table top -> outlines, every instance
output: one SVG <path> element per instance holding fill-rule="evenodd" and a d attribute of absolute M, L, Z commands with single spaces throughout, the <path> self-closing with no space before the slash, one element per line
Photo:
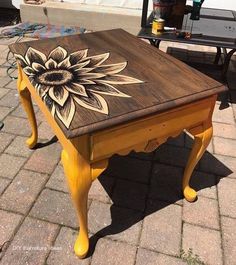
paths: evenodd
<path fill-rule="evenodd" d="M 215 9 L 207 8 L 202 8 L 200 12 L 200 20 L 191 20 L 190 18 L 191 14 L 187 14 L 182 17 L 174 17 L 174 19 L 169 18 L 169 21 L 166 21 L 166 26 L 177 27 L 178 30 L 192 32 L 192 34 L 201 34 L 201 36 L 192 37 L 192 38 L 188 40 L 177 38 L 174 32 L 168 31 L 163 32 L 162 34 L 154 35 L 151 32 L 151 24 L 153 17 L 152 13 L 149 18 L 146 26 L 142 28 L 138 35 L 139 37 L 151 39 L 156 39 L 170 41 L 203 45 L 226 48 L 236 49 L 236 11 Z"/>
<path fill-rule="evenodd" d="M 167 110 L 219 93 L 226 89 L 223 85 L 199 72 L 167 54 L 162 52 L 134 36 L 120 29 L 104 31 L 28 42 L 12 44 L 10 48 L 21 67 L 66 136 L 70 138 L 93 132 Z"/>

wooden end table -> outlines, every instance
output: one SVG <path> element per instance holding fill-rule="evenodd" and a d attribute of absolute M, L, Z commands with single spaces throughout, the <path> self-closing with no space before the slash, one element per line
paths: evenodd
<path fill-rule="evenodd" d="M 153 151 L 170 137 L 175 137 L 185 130 L 189 131 L 195 137 L 194 144 L 183 177 L 183 194 L 188 201 L 195 201 L 197 193 L 189 185 L 190 178 L 194 168 L 203 154 L 212 136 L 212 124 L 211 120 L 217 94 L 225 90 L 224 86 L 216 81 L 191 68 L 183 63 L 120 29 L 111 30 L 86 34 L 13 44 L 10 48 L 18 62 L 18 88 L 22 104 L 26 111 L 32 130 L 32 136 L 27 140 L 27 144 L 31 149 L 36 145 L 38 136 L 36 120 L 31 101 L 31 96 L 43 113 L 63 147 L 61 157 L 73 201 L 77 210 L 80 227 L 79 234 L 74 247 L 75 253 L 81 258 L 85 257 L 89 248 L 87 221 L 87 202 L 89 189 L 92 183 L 107 167 L 109 158 L 114 154 L 126 155 L 132 150 L 148 152 Z"/>

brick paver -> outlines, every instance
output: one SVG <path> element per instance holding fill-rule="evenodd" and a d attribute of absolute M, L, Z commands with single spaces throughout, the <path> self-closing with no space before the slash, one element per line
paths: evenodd
<path fill-rule="evenodd" d="M 26 218 L 16 235 L 12 241 L 3 258 L 1 264 L 8 265 L 12 265 L 12 264 L 16 265 L 29 264 L 27 265 L 43 264 L 51 248 L 53 242 L 57 234 L 58 229 L 57 225 L 34 219 L 30 218 Z"/>
<path fill-rule="evenodd" d="M 236 224 L 236 219 L 232 219 L 227 217 L 222 217 L 222 231 L 223 239 L 224 255 L 225 265 L 232 265 L 235 263 L 236 259 L 235 260 L 236 254 L 236 228 L 235 230 Z"/>
<path fill-rule="evenodd" d="M 159 201 L 150 201 L 147 209 L 146 216 L 144 219 L 143 227 L 141 237 L 140 246 L 146 248 L 158 251 L 167 254 L 174 255 L 178 255 L 180 250 L 181 238 L 181 221 L 182 211 L 181 206 L 167 203 Z"/>
<path fill-rule="evenodd" d="M 5 61 L 8 41 L 0 39 L 0 119 L 6 124 L 0 134 L 0 247 L 4 244 L 0 253 L 0 265 L 21 265 L 25 264 L 36 265 L 71 265 L 75 264 L 90 265 L 178 265 L 188 264 L 179 256 L 183 248 L 186 254 L 191 247 L 194 256 L 199 254 L 199 259 L 208 265 L 236 265 L 236 236 L 235 232 L 236 222 L 236 95 L 235 63 L 231 63 L 231 68 L 228 74 L 232 101 L 229 107 L 222 110 L 218 101 L 214 111 L 213 120 L 214 131 L 212 140 L 203 157 L 197 166 L 190 183 L 198 192 L 198 200 L 190 204 L 184 200 L 181 189 L 184 168 L 193 143 L 192 137 L 185 132 L 175 138 L 170 139 L 155 151 L 149 154 L 132 152 L 126 156 L 115 155 L 110 159 L 108 168 L 94 183 L 89 193 L 88 212 L 88 224 L 91 246 L 88 256 L 85 260 L 79 260 L 73 252 L 73 245 L 78 232 L 77 216 L 72 203 L 60 159 L 61 147 L 59 143 L 47 143 L 55 135 L 47 124 L 44 116 L 34 104 L 39 130 L 39 144 L 35 150 L 29 150 L 24 142 L 31 133 L 27 117 L 19 102 L 15 81 L 6 76 L 6 65 Z M 180 59 L 195 61 L 213 61 L 215 49 L 190 45 L 180 45 L 175 43 L 172 48 L 167 48 L 170 43 L 162 42 L 161 47 Z"/>
<path fill-rule="evenodd" d="M 173 257 L 158 253 L 148 250 L 140 248 L 138 251 L 135 265 L 176 265 L 186 265 L 186 264 L 183 260 Z"/>
<path fill-rule="evenodd" d="M 3 209 L 9 210 L 21 213 L 26 214 L 29 209 L 44 185 L 47 180 L 48 176 L 38 173 L 25 170 L 21 170 L 8 187 L 3 194 L 0 199 L 0 207 Z"/>
<path fill-rule="evenodd" d="M 184 224 L 183 229 L 183 250 L 187 253 L 189 249 L 192 249 L 194 253 L 198 255 L 201 259 L 201 260 L 207 264 L 212 265 L 223 265 L 223 261 L 221 245 L 221 236 L 219 231 L 207 229 L 208 228 L 203 228 L 201 227 L 188 224 Z"/>

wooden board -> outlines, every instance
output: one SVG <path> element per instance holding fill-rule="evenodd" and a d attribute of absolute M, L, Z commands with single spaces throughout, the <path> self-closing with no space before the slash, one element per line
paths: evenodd
<path fill-rule="evenodd" d="M 178 106 L 193 102 L 221 92 L 226 89 L 223 85 L 172 57 L 164 53 L 121 29 L 117 29 L 80 35 L 75 35 L 31 42 L 17 43 L 10 46 L 11 51 L 17 56 L 18 60 L 29 79 L 51 111 L 57 123 L 68 138 L 90 133 L 112 126 L 125 123 L 132 120 L 174 108 Z M 74 92 L 77 83 L 76 91 L 82 86 L 87 94 L 86 96 Z M 71 54 L 77 51 L 83 51 L 76 56 Z M 78 61 L 78 55 L 83 53 L 83 58 Z M 50 55 L 53 50 L 60 46 L 60 48 Z M 41 81 L 40 91 L 38 86 Z M 23 55 L 23 58 L 15 54 Z M 33 65 L 33 61 L 39 63 Z M 76 79 L 72 76 L 76 74 Z M 38 57 L 41 52 L 41 58 Z M 60 64 L 63 59 L 64 63 Z M 72 67 L 75 63 L 77 66 Z M 93 57 L 99 55 L 101 57 Z"/>

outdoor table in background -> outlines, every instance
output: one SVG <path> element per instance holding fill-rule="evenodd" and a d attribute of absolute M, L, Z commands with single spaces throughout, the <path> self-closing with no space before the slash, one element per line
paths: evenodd
<path fill-rule="evenodd" d="M 185 129 L 195 137 L 194 144 L 183 177 L 183 194 L 188 201 L 194 201 L 196 197 L 196 191 L 189 187 L 190 178 L 195 166 L 203 154 L 212 137 L 212 115 L 217 95 L 226 89 L 223 85 L 186 65 L 176 59 L 120 29 L 28 42 L 17 43 L 9 46 L 18 62 L 18 88 L 21 100 L 27 114 L 32 130 L 32 135 L 26 142 L 31 149 L 36 145 L 38 136 L 37 125 L 31 101 L 31 96 L 44 114 L 63 148 L 61 157 L 71 194 L 78 213 L 80 227 L 79 234 L 74 247 L 76 254 L 82 258 L 86 256 L 89 246 L 87 222 L 87 205 L 88 193 L 92 183 L 107 167 L 109 158 L 114 154 L 126 155 L 133 150 L 151 152 L 170 137 L 178 136 Z"/>

